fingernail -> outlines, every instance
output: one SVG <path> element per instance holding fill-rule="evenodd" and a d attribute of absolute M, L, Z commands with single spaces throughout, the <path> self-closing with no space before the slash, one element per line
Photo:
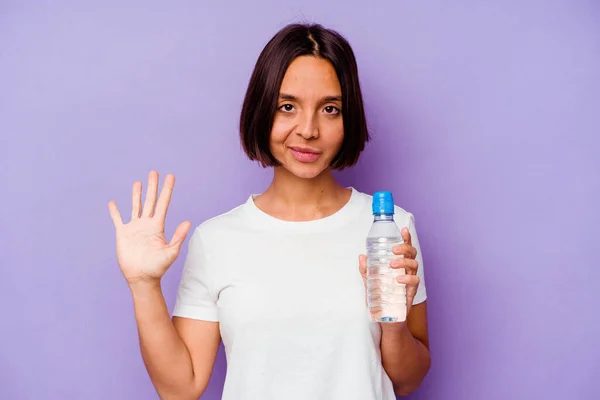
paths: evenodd
<path fill-rule="evenodd" d="M 400 264 L 399 260 L 397 259 L 395 259 L 391 261 L 391 266 L 399 266 Z"/>

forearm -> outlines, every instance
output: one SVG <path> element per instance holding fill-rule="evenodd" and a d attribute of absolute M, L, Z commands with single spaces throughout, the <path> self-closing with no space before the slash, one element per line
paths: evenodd
<path fill-rule="evenodd" d="M 381 350 L 383 367 L 393 383 L 396 394 L 405 395 L 410 393 L 417 389 L 430 368 L 430 353 L 426 346 L 414 337 L 411 333 L 406 324 L 383 324 L 382 329 Z"/>
<path fill-rule="evenodd" d="M 195 391 L 194 384 L 194 374 L 192 360 L 185 344 L 177 332 L 171 320 L 162 292 L 159 282 L 155 284 L 140 284 L 131 288 L 142 356 L 151 379 L 158 393 L 163 399 L 174 398 L 192 398 Z"/>

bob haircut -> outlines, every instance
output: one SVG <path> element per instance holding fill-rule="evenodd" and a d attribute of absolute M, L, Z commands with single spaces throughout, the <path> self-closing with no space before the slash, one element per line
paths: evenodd
<path fill-rule="evenodd" d="M 355 56 L 350 45 L 339 33 L 316 24 L 291 24 L 280 30 L 266 45 L 258 58 L 245 95 L 240 118 L 240 137 L 243 150 L 251 160 L 257 161 L 264 167 L 281 165 L 270 152 L 269 139 L 278 100 L 281 83 L 288 68 L 294 59 L 301 56 L 312 56 L 330 61 L 335 70 L 342 90 L 342 114 L 344 130 L 344 138 L 340 150 L 329 166 L 340 171 L 357 163 L 360 153 L 364 150 L 365 144 L 370 138 L 367 127 Z"/>

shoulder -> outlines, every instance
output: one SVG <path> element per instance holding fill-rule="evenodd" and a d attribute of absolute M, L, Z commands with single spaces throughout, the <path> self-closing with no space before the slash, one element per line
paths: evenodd
<path fill-rule="evenodd" d="M 394 218 L 397 224 L 400 226 L 410 227 L 410 226 L 414 225 L 414 219 L 415 221 L 414 215 L 410 212 L 397 205 L 395 205 L 395 214 Z"/>
<path fill-rule="evenodd" d="M 243 203 L 226 212 L 212 217 L 202 222 L 195 227 L 193 234 L 194 239 L 198 238 L 203 242 L 210 241 L 228 234 L 234 231 L 240 231 L 247 223 L 245 208 L 247 203 Z"/>

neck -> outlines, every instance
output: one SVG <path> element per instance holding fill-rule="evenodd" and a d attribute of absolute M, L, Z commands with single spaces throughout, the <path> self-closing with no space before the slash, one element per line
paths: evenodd
<path fill-rule="evenodd" d="M 335 179 L 331 171 L 327 170 L 316 177 L 311 179 L 300 178 L 291 173 L 283 167 L 276 167 L 274 171 L 273 181 L 265 193 L 276 196 L 279 200 L 289 205 L 313 205 L 333 196 L 336 197 L 342 192 L 346 191 Z"/>
<path fill-rule="evenodd" d="M 333 176 L 331 170 L 324 171 L 317 177 L 310 179 L 299 178 L 282 167 L 275 167 L 272 183 L 266 191 L 256 199 L 255 204 L 264 211 L 277 217 L 288 220 L 310 220 L 320 218 L 332 214 L 338 210 L 349 200 L 351 192 L 339 184 Z"/>

